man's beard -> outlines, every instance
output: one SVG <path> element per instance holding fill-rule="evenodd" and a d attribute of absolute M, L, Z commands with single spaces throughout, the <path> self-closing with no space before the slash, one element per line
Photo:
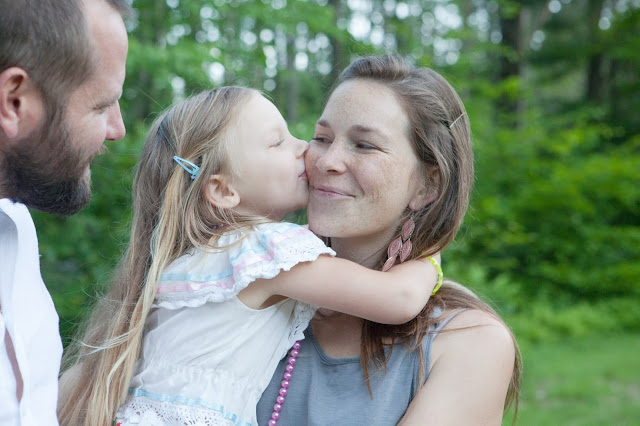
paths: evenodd
<path fill-rule="evenodd" d="M 73 140 L 68 128 L 60 117 L 65 114 L 61 114 L 56 117 L 48 120 L 30 135 L 17 142 L 14 150 L 5 152 L 3 168 L 5 181 L 3 185 L 8 198 L 44 212 L 60 215 L 70 215 L 77 212 L 88 203 L 91 197 L 90 176 L 87 169 L 93 156 L 89 157 L 76 147 Z"/>

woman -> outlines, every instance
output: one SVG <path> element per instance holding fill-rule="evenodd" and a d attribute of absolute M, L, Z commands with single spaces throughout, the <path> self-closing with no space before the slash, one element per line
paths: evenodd
<path fill-rule="evenodd" d="M 412 69 L 397 55 L 356 60 L 342 74 L 318 122 L 305 160 L 311 189 L 308 216 L 310 229 L 326 239 L 339 256 L 379 270 L 388 260 L 387 246 L 396 239 L 407 221 L 414 221 L 411 257 L 440 252 L 452 241 L 461 223 L 468 204 L 473 181 L 473 159 L 468 118 L 457 94 L 441 76 L 427 68 Z M 447 280 L 418 317 L 401 326 L 385 326 L 342 314 L 323 312 L 317 315 L 305 333 L 291 379 L 283 384 L 284 359 L 258 405 L 258 421 L 265 425 L 274 417 L 279 425 L 320 424 L 392 425 L 397 423 L 442 425 L 501 424 L 504 409 L 517 399 L 520 361 L 517 345 L 509 329 L 490 307 L 461 285 Z"/>

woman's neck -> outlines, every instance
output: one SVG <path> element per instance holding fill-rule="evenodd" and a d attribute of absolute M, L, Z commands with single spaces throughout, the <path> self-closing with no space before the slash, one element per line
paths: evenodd
<path fill-rule="evenodd" d="M 386 252 L 388 243 L 392 235 L 385 235 L 372 238 L 339 238 L 333 237 L 330 239 L 331 247 L 336 253 L 338 257 L 350 260 L 368 268 L 374 268 L 379 260 L 382 253 Z"/>
<path fill-rule="evenodd" d="M 325 353 L 330 356 L 338 358 L 345 357 L 360 356 L 360 344 L 362 328 L 362 319 L 345 314 L 334 312 L 327 313 L 319 310 L 317 316 L 311 321 L 311 325 L 316 340 Z"/>

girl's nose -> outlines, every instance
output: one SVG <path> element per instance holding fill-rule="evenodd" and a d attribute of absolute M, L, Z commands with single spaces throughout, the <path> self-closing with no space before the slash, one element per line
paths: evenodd
<path fill-rule="evenodd" d="M 297 157 L 302 157 L 305 153 L 308 150 L 309 146 L 308 142 L 301 140 L 296 138 L 296 142 L 297 146 L 296 145 L 297 153 Z"/>

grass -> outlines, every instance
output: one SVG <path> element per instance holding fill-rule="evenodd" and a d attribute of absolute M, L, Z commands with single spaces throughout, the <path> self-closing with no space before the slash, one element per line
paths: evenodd
<path fill-rule="evenodd" d="M 617 426 L 640 425 L 640 334 L 625 334 L 623 335 L 586 337 L 558 342 L 529 344 L 522 342 L 521 346 L 524 362 L 524 378 L 517 421 L 516 425 L 524 426 L 555 425 L 570 426 L 613 425 Z M 504 426 L 511 424 L 511 416 L 507 415 L 503 422 Z"/>

